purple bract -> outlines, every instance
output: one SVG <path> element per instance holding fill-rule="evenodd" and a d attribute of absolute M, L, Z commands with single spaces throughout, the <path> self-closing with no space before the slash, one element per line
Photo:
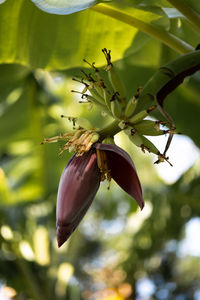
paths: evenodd
<path fill-rule="evenodd" d="M 102 144 L 98 143 L 93 146 L 93 148 L 81 156 L 76 156 L 74 155 L 68 163 L 63 172 L 61 177 L 58 190 L 57 205 L 57 239 L 59 247 L 67 240 L 78 225 L 84 216 L 91 204 L 99 188 L 101 177 L 101 173 L 97 163 L 97 155 L 96 151 L 102 151 L 105 155 L 109 173 L 119 186 L 136 200 L 142 210 L 144 203 L 142 195 L 142 188 L 134 165 L 129 155 L 123 150 L 117 146 L 112 144 Z"/>

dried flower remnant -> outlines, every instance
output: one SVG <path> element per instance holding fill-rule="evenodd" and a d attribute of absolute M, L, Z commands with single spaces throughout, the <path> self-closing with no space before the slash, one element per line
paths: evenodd
<path fill-rule="evenodd" d="M 76 156 L 80 156 L 86 152 L 89 151 L 93 144 L 99 140 L 99 134 L 94 130 L 96 129 L 86 129 L 80 126 L 78 128 L 71 132 L 59 135 L 51 138 L 45 139 L 44 140 L 41 144 L 58 142 L 60 140 L 64 140 L 65 142 L 64 146 L 60 148 L 60 153 L 58 154 L 62 154 L 66 149 L 70 152 L 74 151 L 75 153 L 76 151 Z M 67 117 L 70 121 L 72 120 L 74 125 L 76 124 L 77 118 Z M 61 117 L 66 117 L 62 115 Z M 80 119 L 83 121 L 83 118 Z"/>

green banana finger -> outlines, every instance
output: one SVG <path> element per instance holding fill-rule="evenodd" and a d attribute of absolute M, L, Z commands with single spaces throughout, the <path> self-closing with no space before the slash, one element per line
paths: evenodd
<path fill-rule="evenodd" d="M 143 110 L 145 111 L 142 111 L 133 116 L 129 119 L 130 123 L 134 124 L 139 122 L 141 121 L 148 116 L 148 114 L 147 110 Z"/>
<path fill-rule="evenodd" d="M 83 75 L 84 75 L 83 79 L 79 80 L 78 78 L 73 78 L 73 80 L 81 83 L 85 85 L 85 87 L 82 92 L 82 94 L 85 94 L 87 90 L 87 89 L 91 92 L 92 96 L 94 96 L 97 100 L 98 98 L 100 103 L 101 102 L 103 101 L 103 90 L 104 84 L 103 79 L 99 77 L 97 78 L 98 82 L 90 75 L 92 74 L 87 74 L 86 72 L 82 71 Z M 95 74 L 98 73 L 98 69 L 92 65 L 87 62 L 92 68 L 94 67 L 96 71 Z M 84 60 L 85 62 L 87 61 L 85 60 Z"/>
<path fill-rule="evenodd" d="M 141 136 L 143 141 L 143 146 L 142 144 L 141 148 L 144 153 L 146 149 L 147 151 L 155 154 L 158 155 L 160 154 L 160 152 L 157 148 L 150 140 L 143 136 Z"/>
<path fill-rule="evenodd" d="M 99 102 L 104 105 L 105 103 L 104 98 L 99 94 L 95 88 L 91 88 L 93 89 L 89 89 L 90 92 L 93 97 Z"/>
<path fill-rule="evenodd" d="M 114 139 L 113 137 L 109 137 L 105 138 L 102 142 L 102 144 L 115 144 Z"/>
<path fill-rule="evenodd" d="M 122 109 L 120 104 L 118 100 L 116 99 L 115 99 L 110 102 L 111 104 L 110 103 L 111 107 L 111 111 L 114 117 L 119 118 L 121 117 L 122 113 Z"/>
<path fill-rule="evenodd" d="M 129 100 L 126 106 L 124 114 L 125 117 L 129 118 L 132 114 L 133 113 L 136 102 L 136 98 L 134 96 L 133 98 Z"/>
<path fill-rule="evenodd" d="M 100 103 L 97 99 L 92 96 L 86 94 L 82 95 L 87 98 L 86 99 L 90 102 L 91 102 L 101 109 L 101 110 L 110 115 L 112 115 L 111 113 L 107 108 L 105 104 L 104 102 L 104 104 Z"/>
<path fill-rule="evenodd" d="M 98 133 L 94 133 L 90 141 L 92 143 L 96 143 L 99 139 L 99 134 Z"/>
<path fill-rule="evenodd" d="M 96 81 L 94 84 L 94 87 L 97 93 L 103 98 L 104 97 L 104 93 L 103 90 L 105 86 L 103 80 L 104 79 L 99 79 L 97 83 Z"/>
<path fill-rule="evenodd" d="M 148 116 L 150 112 L 156 108 L 156 105 L 155 105 L 150 108 L 146 110 L 141 111 L 138 113 L 134 115 L 130 118 L 129 119 L 130 122 L 134 124 L 137 123 L 141 121 Z"/>
<path fill-rule="evenodd" d="M 143 143 L 143 141 L 142 136 L 135 132 L 136 133 L 130 134 L 128 136 L 129 138 L 131 142 L 132 142 L 138 147 L 142 147 Z"/>
<path fill-rule="evenodd" d="M 116 72 L 113 66 L 112 64 L 112 66 L 108 72 L 108 77 L 111 83 L 114 90 L 119 93 L 120 97 L 120 98 L 124 99 L 126 97 L 126 93 L 124 85 L 120 78 Z"/>
<path fill-rule="evenodd" d="M 124 132 L 127 136 L 128 135 L 129 138 L 136 146 L 141 147 L 141 146 L 143 143 L 143 141 L 141 135 L 138 134 L 133 128 L 129 127 L 128 126 L 125 130 L 124 128 Z"/>
<path fill-rule="evenodd" d="M 90 130 L 94 128 L 94 127 L 88 119 L 82 118 L 77 118 L 76 120 L 76 124 L 77 124 L 81 127 L 85 129 Z"/>
<path fill-rule="evenodd" d="M 152 142 L 142 135 L 138 134 L 132 127 L 132 130 L 129 126 L 129 128 L 124 130 L 124 131 L 128 136 L 131 142 L 133 142 L 136 146 L 141 148 L 144 153 L 146 149 L 147 151 L 155 154 L 158 155 L 160 154 L 159 150 L 157 148 Z"/>
<path fill-rule="evenodd" d="M 135 124 L 134 123 L 134 128 L 139 134 L 143 135 L 156 136 L 165 134 L 169 131 L 165 130 L 161 130 L 160 128 L 160 124 L 157 120 L 156 122 L 151 120 L 143 120 L 139 122 Z"/>
<path fill-rule="evenodd" d="M 123 82 L 117 73 L 112 63 L 111 64 L 111 60 L 110 49 L 108 52 L 106 48 L 105 48 L 101 50 L 103 52 L 105 56 L 107 61 L 107 65 L 105 68 L 105 69 L 108 73 L 108 77 L 114 90 L 114 91 L 119 93 L 121 99 L 124 99 L 126 96 L 126 92 L 125 87 Z"/>
<path fill-rule="evenodd" d="M 118 125 L 121 130 L 125 130 L 123 129 L 127 128 L 128 124 L 125 120 L 121 120 L 119 124 Z"/>
<path fill-rule="evenodd" d="M 107 89 L 105 87 L 103 90 L 104 96 L 104 100 L 109 110 L 110 110 L 111 106 L 111 100 L 110 102 L 111 98 L 111 95 Z"/>

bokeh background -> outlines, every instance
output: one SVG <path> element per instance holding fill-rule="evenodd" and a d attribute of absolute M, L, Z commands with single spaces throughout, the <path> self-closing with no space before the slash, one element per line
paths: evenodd
<path fill-rule="evenodd" d="M 109 191 L 107 182 L 103 182 L 90 209 L 78 228 L 66 244 L 58 249 L 56 239 L 56 201 L 58 184 L 61 173 L 70 157 L 67 152 L 58 157 L 60 143 L 40 145 L 44 137 L 50 137 L 72 129 L 72 123 L 60 118 L 61 114 L 86 117 L 98 128 L 109 122 L 109 118 L 104 116 L 94 106 L 90 111 L 87 104 L 81 104 L 79 95 L 71 93 L 71 89 L 82 90 L 81 86 L 72 80 L 73 76 L 81 74 L 81 70 L 90 71 L 81 59 L 85 58 L 91 62 L 95 61 L 103 73 L 104 59 L 101 49 L 105 47 L 111 49 L 116 67 L 126 86 L 128 98 L 135 95 L 138 87 L 143 86 L 159 67 L 179 55 L 159 41 L 136 29 L 89 9 L 69 16 L 54 16 L 41 11 L 29 0 L 20 0 L 15 2 L 8 0 L 0 5 L 0 262 L 0 299 L 35 300 L 53 300 L 57 299 L 80 300 L 115 300 L 132 299 L 143 300 L 154 299 L 163 300 L 172 299 L 181 300 L 200 299 L 200 175 L 199 126 L 200 104 L 199 98 L 200 84 L 200 74 L 198 73 L 188 79 L 169 96 L 165 103 L 166 110 L 171 114 L 180 133 L 174 138 L 169 153 L 173 168 L 166 163 L 154 165 L 156 157 L 143 153 L 128 141 L 124 134 L 117 134 L 115 142 L 130 154 L 137 169 L 144 190 L 145 207 L 141 213 L 134 201 L 112 181 Z M 147 23 L 156 20 L 155 24 L 176 35 L 195 47 L 200 42 L 200 33 L 193 27 L 166 1 L 151 1 L 151 5 L 159 5 L 150 9 L 152 19 L 147 18 L 150 14 L 143 16 Z M 166 137 L 152 139 L 162 151 L 166 142 Z M 146 1 L 132 1 L 136 6 L 140 2 L 145 5 Z"/>

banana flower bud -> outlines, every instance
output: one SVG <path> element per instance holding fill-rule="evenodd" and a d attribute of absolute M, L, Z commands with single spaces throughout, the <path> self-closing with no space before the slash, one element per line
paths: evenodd
<path fill-rule="evenodd" d="M 58 190 L 57 205 L 57 234 L 58 248 L 69 238 L 72 233 L 76 228 L 88 209 L 92 202 L 95 196 L 100 184 L 100 173 L 97 164 L 96 151 L 92 149 L 78 157 L 74 155 L 65 168 L 62 174 L 60 181 Z"/>
<path fill-rule="evenodd" d="M 84 216 L 91 204 L 96 194 L 100 184 L 100 181 L 106 179 L 111 180 L 112 177 L 119 186 L 136 200 L 142 210 L 144 203 L 142 195 L 142 188 L 134 165 L 129 155 L 119 147 L 113 144 L 105 144 L 97 143 L 87 152 L 86 152 L 81 156 L 74 155 L 65 168 L 61 177 L 58 190 L 57 205 L 57 239 L 59 247 L 67 240 L 78 225 Z"/>

